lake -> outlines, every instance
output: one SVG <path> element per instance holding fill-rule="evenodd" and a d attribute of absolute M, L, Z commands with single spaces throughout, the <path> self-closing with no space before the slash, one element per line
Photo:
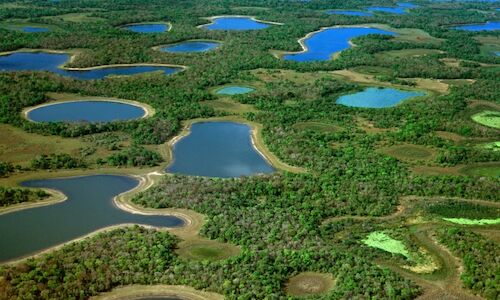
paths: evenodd
<path fill-rule="evenodd" d="M 99 229 L 113 225 L 133 223 L 161 227 L 178 227 L 184 224 L 182 219 L 172 216 L 161 216 L 134 214 L 121 210 L 114 205 L 113 198 L 117 195 L 135 188 L 139 183 L 137 179 L 126 176 L 102 175 L 28 181 L 21 184 L 25 187 L 49 188 L 61 191 L 69 198 L 65 201 L 57 204 L 16 211 L 0 216 L 0 261 L 5 261 L 32 254 L 91 233 Z"/>
<path fill-rule="evenodd" d="M 408 91 L 400 90 L 389 88 L 382 88 L 370 87 L 361 92 L 340 96 L 335 103 L 339 104 L 352 107 L 375 108 L 383 108 L 390 107 L 394 106 L 403 101 L 411 98 L 425 95 L 425 92 L 413 91 Z"/>
<path fill-rule="evenodd" d="M 61 102 L 38 107 L 28 112 L 27 117 L 29 119 L 38 122 L 88 122 L 92 123 L 118 121 L 137 119 L 143 117 L 147 112 L 141 107 L 131 104 L 113 101 L 98 101 L 86 100 L 82 101 Z"/>
<path fill-rule="evenodd" d="M 216 48 L 220 46 L 220 42 L 204 41 L 186 41 L 180 43 L 164 46 L 159 48 L 160 51 L 174 53 L 187 53 L 206 52 Z"/>
<path fill-rule="evenodd" d="M 223 95 L 236 95 L 249 93 L 255 91 L 255 89 L 249 87 L 241 86 L 228 86 L 217 90 L 216 93 L 216 94 Z"/>
<path fill-rule="evenodd" d="M 38 27 L 24 26 L 26 27 L 22 27 L 22 31 L 25 32 L 30 33 L 47 32 L 49 31 L 49 28 L 42 27 Z"/>
<path fill-rule="evenodd" d="M 131 24 L 123 26 L 122 28 L 138 33 L 160 33 L 168 31 L 170 29 L 170 25 L 169 25 L 165 23 L 140 23 L 138 24 Z"/>
<path fill-rule="evenodd" d="M 183 69 L 178 67 L 160 66 L 144 66 L 138 65 L 134 66 L 112 67 L 112 66 L 94 69 L 82 70 L 71 70 L 61 69 L 60 66 L 64 65 L 71 57 L 65 53 L 26 52 L 14 52 L 14 53 L 0 56 L 0 71 L 49 71 L 64 76 L 82 80 L 101 79 L 113 75 L 132 75 L 150 72 L 160 71 L 167 75 L 178 72 Z"/>
<path fill-rule="evenodd" d="M 253 175 L 263 173 L 271 173 L 275 171 L 274 169 L 254 147 L 251 140 L 251 129 L 248 125 L 231 122 L 222 121 L 220 122 L 203 122 L 191 124 L 190 134 L 182 138 L 173 146 L 173 161 L 166 171 L 172 173 L 200 176 L 228 178 Z"/>
<path fill-rule="evenodd" d="M 229 16 L 225 17 L 218 17 L 212 19 L 212 23 L 200 26 L 209 30 L 229 30 L 233 31 L 254 30 L 258 30 L 268 28 L 270 25 L 262 22 L 256 21 L 250 17 L 234 17 Z"/>
<path fill-rule="evenodd" d="M 500 21 L 489 21 L 489 22 L 482 24 L 473 24 L 463 25 L 452 27 L 455 29 L 469 31 L 491 31 L 500 30 Z"/>
<path fill-rule="evenodd" d="M 330 10 L 325 13 L 330 14 L 340 15 L 353 16 L 363 16 L 367 17 L 369 16 L 373 16 L 373 13 L 369 12 L 358 11 L 346 10 Z"/>
<path fill-rule="evenodd" d="M 307 49 L 306 51 L 294 53 L 285 54 L 282 59 L 300 62 L 321 61 L 330 60 L 335 53 L 351 47 L 349 43 L 350 40 L 357 37 L 372 34 L 376 34 L 395 35 L 395 33 L 388 31 L 375 28 L 363 27 L 336 27 L 332 28 L 327 28 L 314 33 L 306 38 L 303 42 Z"/>

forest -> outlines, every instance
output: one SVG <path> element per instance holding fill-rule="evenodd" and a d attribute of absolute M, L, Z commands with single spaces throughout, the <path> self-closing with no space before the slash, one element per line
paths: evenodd
<path fill-rule="evenodd" d="M 17 142 L 0 141 L 0 207 L 46 199 L 50 195 L 44 190 L 18 187 L 23 178 L 38 178 L 41 171 L 54 177 L 60 174 L 78 175 L 105 172 L 112 174 L 139 174 L 162 173 L 173 158 L 168 155 L 172 142 L 194 120 L 233 118 L 261 126 L 258 133 L 263 144 L 281 163 L 306 170 L 298 173 L 279 169 L 273 174 L 227 179 L 165 174 L 148 189 L 132 196 L 130 204 L 146 210 L 167 209 L 189 210 L 205 216 L 197 238 L 235 245 L 241 249 L 238 254 L 222 260 L 189 260 L 178 253 L 186 239 L 161 228 L 129 226 L 106 230 L 46 253 L 11 264 L 0 264 L 0 299 L 86 299 L 125 285 L 185 285 L 223 295 L 226 299 L 296 299 L 286 291 L 289 278 L 306 271 L 333 275 L 335 287 L 323 294 L 310 294 L 307 299 L 414 299 L 420 296 L 498 299 L 500 295 L 498 225 L 459 225 L 446 222 L 443 218 L 498 219 L 500 194 L 498 175 L 500 152 L 484 146 L 498 141 L 500 129 L 475 123 L 471 117 L 484 110 L 500 110 L 500 56 L 485 53 L 483 39 L 500 40 L 500 30 L 473 32 L 451 29 L 458 24 L 482 23 L 500 19 L 497 4 L 479 1 L 410 1 L 419 6 L 402 15 L 376 13 L 371 16 L 356 17 L 324 13 L 330 9 L 363 10 L 370 6 L 396 6 L 396 0 L 321 0 L 299 1 L 263 0 L 155 0 L 146 2 L 135 0 L 102 1 L 92 0 L 0 0 L 0 52 L 34 49 L 62 50 L 75 55 L 64 67 L 83 68 L 114 64 L 169 64 L 186 66 L 185 70 L 168 76 L 155 72 L 132 76 L 107 77 L 101 80 L 80 80 L 40 71 L 0 72 L 0 123 L 34 137 L 61 138 L 76 149 L 43 147 L 19 141 L 40 152 L 33 155 L 19 151 L 14 160 L 2 154 Z M 155 114 L 148 118 L 104 123 L 80 122 L 31 122 L 22 114 L 27 108 L 54 101 L 54 96 L 67 94 L 132 100 L 152 106 Z M 352 39 L 353 46 L 329 60 L 303 63 L 280 59 L 276 53 L 302 50 L 297 40 L 323 27 L 373 24 L 397 32 L 396 36 L 368 35 Z M 383 109 L 358 108 L 336 104 L 338 98 L 373 86 L 425 92 L 423 96 Z M 438 263 L 434 274 L 423 274 L 404 268 L 421 263 L 365 245 L 362 240 L 378 230 L 398 240 L 423 261 L 427 254 Z M 203 18 L 220 15 L 249 15 L 261 20 L 283 23 L 263 30 L 234 32 L 205 30 L 197 27 L 210 21 Z M 195 39 L 220 41 L 219 49 L 195 54 L 177 54 L 158 51 L 153 47 Z M 159 34 L 139 34 L 120 28 L 127 23 L 170 22 L 172 30 Z M 252 93 L 222 98 L 214 92 L 218 87 L 239 84 L 256 88 Z M 48 32 L 33 34 L 8 28 L 14 24 L 42 24 L 51 28 Z"/>

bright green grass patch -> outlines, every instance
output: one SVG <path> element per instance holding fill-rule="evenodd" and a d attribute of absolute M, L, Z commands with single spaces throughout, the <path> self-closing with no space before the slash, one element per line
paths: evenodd
<path fill-rule="evenodd" d="M 494 219 L 481 219 L 473 220 L 475 219 L 457 218 L 444 218 L 442 219 L 453 223 L 464 225 L 489 225 L 500 224 L 500 218 Z"/>
<path fill-rule="evenodd" d="M 500 177 L 500 162 L 499 164 L 473 166 L 465 167 L 459 171 L 462 173 L 466 175 L 475 176 L 496 177 Z"/>
<path fill-rule="evenodd" d="M 487 110 L 473 115 L 472 118 L 474 121 L 478 123 L 486 126 L 495 128 L 500 129 L 500 112 Z"/>
<path fill-rule="evenodd" d="M 333 132 L 337 130 L 337 127 L 334 125 L 320 122 L 310 121 L 308 122 L 300 122 L 293 125 L 293 128 L 300 130 L 309 130 L 323 132 Z"/>
<path fill-rule="evenodd" d="M 392 238 L 385 233 L 376 231 L 369 234 L 363 241 L 366 245 L 386 251 L 395 254 L 399 254 L 404 256 L 408 259 L 411 258 L 410 254 L 405 245 L 400 241 Z"/>
<path fill-rule="evenodd" d="M 482 145 L 483 148 L 494 151 L 500 151 L 500 141 L 495 141 L 497 142 L 493 142 Z"/>

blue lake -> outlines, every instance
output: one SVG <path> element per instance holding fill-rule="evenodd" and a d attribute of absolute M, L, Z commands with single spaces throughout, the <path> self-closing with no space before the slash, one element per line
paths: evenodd
<path fill-rule="evenodd" d="M 369 16 L 373 16 L 373 13 L 360 11 L 344 10 L 330 10 L 325 13 L 330 14 L 340 15 L 353 16 L 364 16 L 368 17 Z"/>
<path fill-rule="evenodd" d="M 173 147 L 173 161 L 166 171 L 172 173 L 200 176 L 227 178 L 253 175 L 263 173 L 271 173 L 275 171 L 273 167 L 260 155 L 252 145 L 251 136 L 251 128 L 244 124 L 229 122 L 204 122 L 192 124 L 189 135 L 180 139 Z"/>
<path fill-rule="evenodd" d="M 403 101 L 414 97 L 426 95 L 424 92 L 412 91 L 406 91 L 389 88 L 378 88 L 370 87 L 361 92 L 340 96 L 335 103 L 339 104 L 352 107 L 375 108 L 382 108 L 391 107 Z"/>
<path fill-rule="evenodd" d="M 201 52 L 205 52 L 216 48 L 221 44 L 217 42 L 205 41 L 187 41 L 180 43 L 166 46 L 160 48 L 161 51 L 175 53 L 184 53 Z"/>
<path fill-rule="evenodd" d="M 395 14 L 400 14 L 398 15 L 406 14 L 407 12 L 405 7 L 390 7 L 378 6 L 375 6 L 367 8 L 368 11 L 377 12 L 381 12 Z"/>
<path fill-rule="evenodd" d="M 220 89 L 216 91 L 217 94 L 224 95 L 233 95 L 244 94 L 249 93 L 254 91 L 255 89 L 249 87 L 239 86 L 229 86 Z"/>
<path fill-rule="evenodd" d="M 395 33 L 375 28 L 348 27 L 341 27 L 337 28 L 328 28 L 315 33 L 303 41 L 307 48 L 307 51 L 283 55 L 283 59 L 300 62 L 321 61 L 330 60 L 334 53 L 350 48 L 349 41 L 350 40 L 357 37 L 372 34 L 376 34 L 395 35 Z"/>
<path fill-rule="evenodd" d="M 412 3 L 406 2 L 400 2 L 396 4 L 400 7 L 409 8 L 409 9 L 414 8 L 420 7 L 421 6 Z"/>
<path fill-rule="evenodd" d="M 40 107 L 32 110 L 27 115 L 28 119 L 38 122 L 91 122 L 89 123 L 104 122 L 119 121 L 135 119 L 143 117 L 146 111 L 142 108 L 131 104 L 117 102 L 95 101 L 90 101 L 62 102 Z"/>
<path fill-rule="evenodd" d="M 49 71 L 60 75 L 82 80 L 101 79 L 111 75 L 132 75 L 149 72 L 161 71 L 165 74 L 171 74 L 180 71 L 182 68 L 162 66 L 141 66 L 111 67 L 113 66 L 95 69 L 85 70 L 67 70 L 59 68 L 70 59 L 69 54 L 59 53 L 29 52 L 16 52 L 11 54 L 0 56 L 0 71 Z"/>
<path fill-rule="evenodd" d="M 123 26 L 123 29 L 124 28 L 133 32 L 140 33 L 159 33 L 166 32 L 171 27 L 167 24 L 163 23 L 150 23 L 146 24 L 132 24 Z"/>
<path fill-rule="evenodd" d="M 47 32 L 49 31 L 49 28 L 42 27 L 38 27 L 24 26 L 26 27 L 22 27 L 22 31 L 25 32 L 30 33 Z"/>
<path fill-rule="evenodd" d="M 500 30 L 500 21 L 492 21 L 482 24 L 474 24 L 464 25 L 453 27 L 456 29 L 470 31 L 489 31 Z"/>
<path fill-rule="evenodd" d="M 256 30 L 265 29 L 271 25 L 264 23 L 256 21 L 249 17 L 231 17 L 221 17 L 213 19 L 211 24 L 204 25 L 201 27 L 211 30 L 230 30 L 234 31 L 251 30 Z"/>
<path fill-rule="evenodd" d="M 125 176 L 99 175 L 91 176 L 28 181 L 21 184 L 26 187 L 50 188 L 61 191 L 69 198 L 65 201 L 57 204 L 22 210 L 0 215 L 0 261 L 5 261 L 35 253 L 45 249 L 74 239 L 108 226 L 131 223 L 161 227 L 175 227 L 184 225 L 183 220 L 173 216 L 161 216 L 134 214 L 121 210 L 114 205 L 113 198 L 117 195 L 135 188 L 139 183 L 137 179 Z"/>

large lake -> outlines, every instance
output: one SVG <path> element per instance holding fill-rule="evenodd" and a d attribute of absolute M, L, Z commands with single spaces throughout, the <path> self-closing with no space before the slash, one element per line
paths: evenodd
<path fill-rule="evenodd" d="M 173 161 L 166 171 L 172 173 L 200 176 L 228 178 L 252 175 L 262 173 L 270 173 L 275 171 L 274 169 L 254 147 L 251 140 L 251 129 L 248 125 L 231 122 L 202 122 L 192 124 L 189 135 L 180 139 L 173 147 Z"/>
<path fill-rule="evenodd" d="M 120 102 L 110 101 L 98 101 L 87 100 L 83 101 L 65 102 L 56 103 L 38 107 L 28 112 L 27 117 L 31 120 L 38 122 L 89 122 L 91 123 L 102 122 L 121 121 L 141 118 L 145 115 L 146 111 L 142 108 L 138 106 Z"/>
<path fill-rule="evenodd" d="M 145 23 L 143 24 L 133 24 L 122 26 L 126 29 L 137 33 L 160 33 L 168 31 L 170 27 L 171 26 L 165 23 Z"/>
<path fill-rule="evenodd" d="M 492 21 L 482 24 L 474 24 L 464 25 L 453 27 L 456 29 L 470 31 L 489 31 L 500 30 L 500 21 Z"/>
<path fill-rule="evenodd" d="M 378 88 L 370 87 L 361 92 L 340 96 L 335 103 L 340 104 L 347 106 L 355 107 L 372 108 L 381 108 L 390 107 L 394 106 L 403 101 L 411 98 L 425 95 L 425 92 L 413 91 L 408 91 L 400 90 L 389 88 Z"/>
<path fill-rule="evenodd" d="M 251 17 L 232 17 L 228 16 L 226 17 L 219 17 L 212 19 L 212 23 L 201 26 L 209 30 L 229 30 L 233 31 L 252 30 L 256 30 L 265 29 L 271 25 L 253 20 Z"/>
<path fill-rule="evenodd" d="M 305 52 L 302 52 L 287 54 L 282 57 L 286 60 L 290 60 L 300 62 L 321 61 L 330 60 L 333 54 L 346 49 L 350 47 L 349 42 L 352 39 L 361 36 L 372 34 L 376 34 L 395 35 L 395 33 L 388 31 L 375 28 L 361 27 L 337 27 L 333 28 L 328 28 L 314 33 L 305 39 L 304 43 L 307 49 Z"/>
<path fill-rule="evenodd" d="M 64 53 L 27 52 L 16 52 L 14 53 L 0 56 L 0 71 L 49 71 L 60 75 L 82 80 L 101 79 L 111 75 L 132 75 L 149 72 L 160 71 L 166 74 L 171 74 L 180 71 L 182 68 L 163 66 L 142 66 L 108 67 L 86 70 L 68 70 L 59 68 L 69 60 L 70 56 Z"/>
<path fill-rule="evenodd" d="M 159 216 L 135 214 L 129 213 L 118 208 L 114 205 L 113 198 L 117 195 L 135 188 L 138 184 L 138 180 L 128 176 L 95 175 L 93 176 L 77 177 L 58 179 L 37 180 L 25 182 L 21 185 L 28 187 L 49 188 L 61 191 L 69 198 L 65 201 L 57 204 L 22 210 L 6 214 L 0 216 L 0 261 L 5 261 L 32 254 L 45 249 L 74 239 L 93 232 L 98 229 L 113 225 L 133 223 L 161 227 L 171 227 L 182 226 L 184 223 L 182 219 L 172 216 Z"/>
<path fill-rule="evenodd" d="M 164 46 L 160 48 L 160 51 L 174 53 L 188 53 L 205 52 L 217 48 L 220 44 L 219 42 L 205 41 L 186 41 L 180 43 Z"/>

